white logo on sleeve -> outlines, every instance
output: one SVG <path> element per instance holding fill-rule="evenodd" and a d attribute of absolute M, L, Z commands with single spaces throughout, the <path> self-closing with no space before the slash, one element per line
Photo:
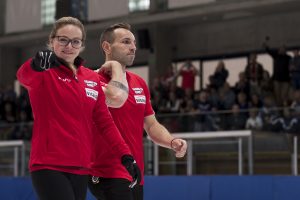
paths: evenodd
<path fill-rule="evenodd" d="M 89 97 L 95 100 L 97 100 L 98 96 L 98 91 L 88 88 L 85 88 L 86 93 L 87 97 Z"/>
<path fill-rule="evenodd" d="M 134 95 L 135 100 L 137 104 L 146 104 L 146 97 L 143 95 Z"/>

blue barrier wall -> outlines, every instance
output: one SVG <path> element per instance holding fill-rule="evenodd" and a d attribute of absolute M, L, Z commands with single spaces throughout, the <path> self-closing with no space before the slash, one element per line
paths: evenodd
<path fill-rule="evenodd" d="M 164 200 L 168 199 L 177 200 L 300 200 L 300 178 L 297 176 L 188 176 L 147 176 L 145 179 L 145 186 L 144 190 L 145 196 L 144 200 Z M 37 199 L 32 187 L 30 179 L 27 177 L 22 178 L 4 177 L 0 177 L 0 200 L 35 200 Z M 95 200 L 89 192 L 87 200 Z"/>

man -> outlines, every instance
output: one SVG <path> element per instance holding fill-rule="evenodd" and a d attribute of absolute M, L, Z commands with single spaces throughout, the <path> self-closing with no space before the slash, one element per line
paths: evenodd
<path fill-rule="evenodd" d="M 101 35 L 100 44 L 105 55 L 106 62 L 113 61 L 118 61 L 122 66 L 123 76 L 128 81 L 128 91 L 125 84 L 115 82 L 119 87 L 128 92 L 128 97 L 126 101 L 123 105 L 111 106 L 116 99 L 111 98 L 107 101 L 113 118 L 125 141 L 128 145 L 136 161 L 139 168 L 143 175 L 144 167 L 143 142 L 143 131 L 144 129 L 152 140 L 161 146 L 175 150 L 176 157 L 182 157 L 186 154 L 187 145 L 186 141 L 179 138 L 174 138 L 156 119 L 150 101 L 150 95 L 149 90 L 144 80 L 138 76 L 126 70 L 126 66 L 131 66 L 135 58 L 136 44 L 134 34 L 130 30 L 130 25 L 126 24 L 115 24 L 105 30 Z M 143 188 L 144 180 L 142 175 L 140 183 L 133 187 L 129 186 L 132 180 L 131 176 L 129 176 L 126 170 L 116 156 L 110 153 L 109 145 L 99 136 L 95 141 L 96 146 L 104 146 L 108 147 L 108 151 L 102 151 L 103 147 L 100 151 L 96 151 L 91 164 L 93 179 L 90 180 L 89 187 L 94 196 L 102 200 L 143 200 Z M 112 67 L 106 66 L 102 66 L 99 72 L 103 82 L 107 83 L 111 81 Z"/>
<path fill-rule="evenodd" d="M 284 45 L 281 46 L 277 49 L 271 49 L 268 44 L 267 42 L 263 43 L 263 46 L 268 54 L 272 57 L 273 61 L 273 74 L 272 78 L 274 87 L 274 93 L 277 105 L 278 106 L 283 106 L 286 99 L 289 95 L 290 83 L 290 74 L 289 67 L 291 56 L 287 55 L 286 49 Z"/>

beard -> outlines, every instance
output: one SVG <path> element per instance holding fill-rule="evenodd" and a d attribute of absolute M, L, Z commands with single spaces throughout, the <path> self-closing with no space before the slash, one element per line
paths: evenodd
<path fill-rule="evenodd" d="M 133 63 L 135 56 L 133 55 L 125 55 L 113 54 L 112 56 L 112 60 L 116 60 L 117 61 L 122 65 L 127 66 L 131 66 Z"/>

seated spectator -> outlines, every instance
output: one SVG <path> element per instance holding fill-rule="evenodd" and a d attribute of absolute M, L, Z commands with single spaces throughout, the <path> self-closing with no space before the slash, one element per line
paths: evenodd
<path fill-rule="evenodd" d="M 163 113 L 165 111 L 166 103 L 166 99 L 164 99 L 162 98 L 160 93 L 158 93 L 152 97 L 151 102 L 153 109 L 155 112 L 155 113 L 159 114 L 157 113 Z"/>
<path fill-rule="evenodd" d="M 293 111 L 293 113 L 294 117 L 298 117 L 296 118 L 300 119 L 300 90 L 295 90 L 293 93 L 292 97 L 292 101 L 290 107 Z"/>
<path fill-rule="evenodd" d="M 231 88 L 228 82 L 225 82 L 223 86 L 220 88 L 219 93 L 219 110 L 231 110 L 232 107 L 235 103 L 236 96 L 232 89 Z"/>
<path fill-rule="evenodd" d="M 265 96 L 263 100 L 263 105 L 259 112 L 259 114 L 261 118 L 263 121 L 263 130 L 268 131 L 274 131 L 279 130 L 281 126 L 279 128 L 275 122 L 280 116 L 278 111 L 273 97 L 271 96 Z"/>
<path fill-rule="evenodd" d="M 208 100 L 208 94 L 205 90 L 201 90 L 199 94 L 196 95 L 195 103 L 196 113 L 197 113 L 195 125 L 195 130 L 198 131 L 212 131 L 213 129 L 212 123 L 213 125 L 212 119 L 210 115 L 211 114 L 212 106 L 210 102 Z"/>
<path fill-rule="evenodd" d="M 300 58 L 299 51 L 300 50 L 296 49 L 294 50 L 293 51 L 293 56 L 290 61 L 289 66 L 290 75 L 292 86 L 293 89 L 296 90 L 300 89 Z"/>
<path fill-rule="evenodd" d="M 238 76 L 238 80 L 235 84 L 233 88 L 233 89 L 236 95 L 237 94 L 240 92 L 242 92 L 246 94 L 247 96 L 247 98 L 249 98 L 250 92 L 250 87 L 249 82 L 246 77 L 245 72 L 240 72 Z"/>
<path fill-rule="evenodd" d="M 295 133 L 299 134 L 300 122 L 298 118 L 293 115 L 293 110 L 289 109 L 291 108 L 286 107 L 283 111 L 283 117 L 281 122 L 282 124 L 283 131 L 286 133 Z"/>
<path fill-rule="evenodd" d="M 258 94 L 254 93 L 255 94 L 251 94 L 249 103 L 249 107 L 251 108 L 255 108 L 259 109 L 262 108 L 263 104 L 261 99 Z"/>
<path fill-rule="evenodd" d="M 247 97 L 245 93 L 241 92 L 240 91 L 237 95 L 237 100 L 236 104 L 239 105 L 240 110 L 243 111 L 243 112 L 248 110 L 249 106 L 247 99 Z"/>
<path fill-rule="evenodd" d="M 170 82 L 169 86 L 169 90 L 167 91 L 175 93 L 176 98 L 182 99 L 185 95 L 185 90 L 184 90 L 180 87 L 178 87 L 176 82 Z M 189 89 L 185 89 L 187 90 L 191 90 L 192 93 L 194 91 L 190 89 Z"/>
<path fill-rule="evenodd" d="M 14 130 L 11 135 L 11 139 L 18 140 L 31 140 L 32 126 L 29 119 L 27 117 L 27 113 L 23 110 L 19 113 L 20 119 L 18 121 L 17 125 L 16 125 Z"/>
<path fill-rule="evenodd" d="M 256 130 L 260 130 L 262 128 L 263 124 L 262 120 L 259 115 L 258 113 L 258 109 L 254 108 L 252 108 L 251 110 L 250 108 L 249 114 L 249 118 L 247 119 L 245 128 L 247 129 Z"/>
<path fill-rule="evenodd" d="M 175 93 L 173 92 L 169 92 L 169 97 L 166 102 L 165 111 L 167 113 L 178 113 L 180 108 L 181 100 L 182 99 L 177 98 Z"/>
<path fill-rule="evenodd" d="M 155 77 L 150 87 L 150 91 L 151 97 L 154 97 L 156 95 L 161 95 L 159 96 L 163 99 L 167 99 L 168 98 L 167 93 L 168 95 L 168 91 L 167 88 L 165 88 L 163 83 L 161 82 L 161 78 L 157 77 Z"/>
<path fill-rule="evenodd" d="M 234 104 L 231 109 L 231 111 L 228 115 L 223 122 L 223 126 L 224 130 L 244 130 L 245 128 L 246 120 L 247 122 L 247 117 L 243 114 L 240 111 L 239 105 L 235 104 Z"/>

